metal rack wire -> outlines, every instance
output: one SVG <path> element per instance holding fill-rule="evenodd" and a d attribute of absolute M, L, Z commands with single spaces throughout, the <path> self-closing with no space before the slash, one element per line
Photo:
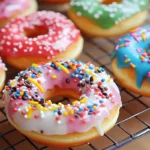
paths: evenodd
<path fill-rule="evenodd" d="M 132 93 L 123 88 L 118 84 L 120 89 L 123 103 L 123 107 L 122 107 L 120 112 L 120 116 L 116 125 L 116 126 L 103 137 L 97 140 L 80 147 L 72 148 L 68 148 L 68 150 L 78 150 L 82 149 L 89 150 L 98 150 L 102 149 L 106 150 L 113 150 L 123 146 L 132 141 L 146 134 L 150 133 L 150 118 L 148 117 L 150 114 L 150 103 L 149 99 Z M 23 149 L 20 147 L 23 147 L 22 143 L 26 143 L 26 149 L 34 150 L 53 150 L 53 148 L 47 148 L 46 146 L 40 145 L 23 136 L 10 125 L 5 115 L 4 107 L 1 107 L 1 101 L 0 104 L 0 150 L 12 150 Z M 112 75 L 110 58 L 111 52 L 113 48 L 115 43 L 115 39 L 109 39 L 91 38 L 85 37 L 85 42 L 84 51 L 78 59 L 85 61 L 91 61 L 97 65 L 105 67 L 106 71 Z M 10 70 L 7 74 L 8 78 L 12 78 L 17 73 L 17 69 L 15 72 L 11 70 L 15 70 L 11 66 L 7 66 Z M 150 20 L 147 20 L 147 25 L 150 21 Z M 69 100 L 65 98 L 63 101 Z M 15 138 L 9 139 L 15 136 Z M 116 135 L 122 135 L 121 136 Z"/>

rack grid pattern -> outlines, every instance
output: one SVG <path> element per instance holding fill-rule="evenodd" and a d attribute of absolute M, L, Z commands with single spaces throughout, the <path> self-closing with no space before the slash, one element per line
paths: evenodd
<path fill-rule="evenodd" d="M 123 103 L 123 106 L 120 111 L 120 116 L 117 123 L 115 127 L 102 137 L 96 140 L 79 147 L 63 149 L 64 150 L 102 150 L 100 149 L 107 150 L 113 150 L 123 146 L 132 141 L 146 134 L 150 133 L 150 117 L 148 117 L 150 114 L 150 103 L 149 99 L 135 94 L 128 91 L 120 86 L 116 81 L 120 89 Z M 22 135 L 11 126 L 8 121 L 5 115 L 5 111 L 2 103 L 0 100 L 0 150 L 17 150 L 22 149 L 25 145 L 25 149 L 36 150 L 60 150 L 53 148 L 37 144 L 26 137 Z M 110 58 L 111 52 L 116 42 L 116 39 L 112 39 L 90 38 L 84 36 L 85 42 L 84 50 L 78 59 L 85 62 L 90 61 L 97 65 L 105 67 L 106 71 L 113 76 L 111 69 L 111 63 Z M 18 71 L 10 66 L 8 66 L 9 72 L 7 72 L 7 78 L 13 78 Z M 146 23 L 146 24 L 150 23 L 150 17 Z M 65 97 L 62 101 L 69 101 Z"/>

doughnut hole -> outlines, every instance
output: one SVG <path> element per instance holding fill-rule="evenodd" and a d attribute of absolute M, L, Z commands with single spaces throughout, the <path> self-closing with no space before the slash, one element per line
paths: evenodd
<path fill-rule="evenodd" d="M 123 1 L 121 0 L 104 0 L 100 3 L 107 5 L 112 4 L 114 2 L 121 3 Z"/>
<path fill-rule="evenodd" d="M 48 34 L 49 30 L 48 31 L 48 27 L 42 26 L 34 26 L 34 28 L 33 29 L 29 28 L 25 28 L 24 31 L 24 35 L 29 38 L 33 38 L 37 37 L 41 35 L 45 35 Z"/>
<path fill-rule="evenodd" d="M 70 103 L 75 100 L 79 100 L 80 94 L 75 91 L 72 89 L 64 88 L 60 88 L 57 86 L 56 85 L 53 89 L 49 90 L 48 89 L 44 96 L 45 100 L 45 101 L 50 100 L 54 103 L 58 103 L 58 102 L 62 101 L 63 98 L 67 98 L 68 102 L 68 103 L 72 104 Z"/>

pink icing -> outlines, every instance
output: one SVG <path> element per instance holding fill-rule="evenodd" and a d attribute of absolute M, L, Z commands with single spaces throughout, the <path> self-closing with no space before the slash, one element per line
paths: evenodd
<path fill-rule="evenodd" d="M 19 11 L 20 12 L 24 11 L 25 9 L 29 7 L 29 0 L 4 0 L 0 1 L 0 19 L 9 18 L 10 18 L 14 13 Z"/>

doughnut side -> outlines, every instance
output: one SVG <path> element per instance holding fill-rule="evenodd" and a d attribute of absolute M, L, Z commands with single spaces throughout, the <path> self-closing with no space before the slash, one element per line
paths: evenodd
<path fill-rule="evenodd" d="M 134 69 L 130 68 L 125 68 L 119 69 L 116 63 L 116 58 L 114 58 L 112 62 L 112 66 L 113 72 L 115 76 L 120 83 L 122 85 L 129 91 L 134 92 L 147 97 L 150 97 L 149 86 L 150 88 L 150 84 L 148 81 L 147 83 L 147 78 L 144 79 L 142 83 L 142 85 L 140 89 L 138 87 L 137 89 L 136 82 L 136 74 Z"/>
<path fill-rule="evenodd" d="M 87 18 L 88 17 L 78 16 L 70 7 L 70 11 L 69 9 L 68 14 L 69 16 L 74 22 L 86 35 L 91 36 L 96 36 L 109 37 L 113 37 L 122 35 L 130 30 L 139 26 L 146 20 L 147 16 L 148 15 L 147 10 L 142 11 L 131 17 L 108 29 L 104 29 L 100 27 Z"/>
<path fill-rule="evenodd" d="M 8 116 L 8 118 L 12 125 L 19 131 L 26 136 L 35 141 L 42 144 L 49 146 L 61 148 L 77 146 L 83 144 L 87 143 L 92 140 L 96 139 L 100 137 L 100 135 L 96 129 L 97 128 L 93 128 L 88 131 L 89 132 L 81 133 L 71 133 L 64 135 L 53 135 L 49 136 L 40 134 L 39 133 L 26 131 L 22 129 Z M 109 118 L 105 118 L 101 126 L 104 133 L 105 133 L 111 129 L 115 124 L 119 115 L 119 111 L 120 105 L 116 105 L 110 112 L 110 114 Z"/>
<path fill-rule="evenodd" d="M 70 59 L 77 58 L 80 53 L 81 53 L 83 46 L 83 42 L 84 42 L 82 37 L 80 35 L 79 38 L 74 42 L 63 52 L 59 54 L 55 57 L 49 60 L 47 58 L 40 56 L 42 57 L 35 57 L 37 56 L 30 57 L 26 57 L 12 58 L 12 57 L 7 59 L 7 62 L 12 65 L 16 67 L 17 68 L 21 69 L 25 69 L 30 66 L 33 62 L 36 63 L 42 62 L 46 62 L 54 60 L 61 59 L 65 60 L 66 59 Z M 18 62 L 22 62 L 21 64 Z"/>

